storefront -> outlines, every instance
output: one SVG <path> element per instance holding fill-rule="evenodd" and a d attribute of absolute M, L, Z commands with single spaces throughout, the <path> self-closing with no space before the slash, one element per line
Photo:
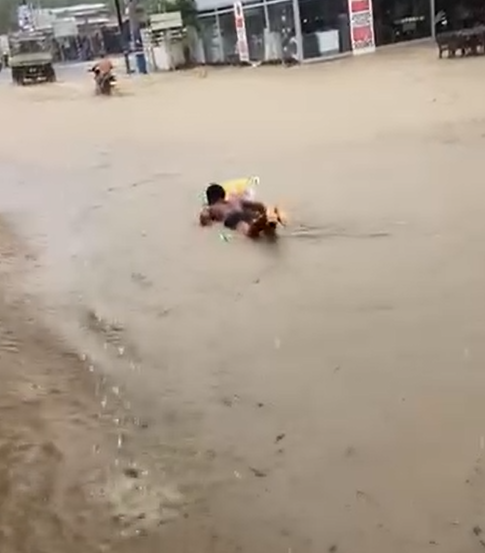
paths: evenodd
<path fill-rule="evenodd" d="M 247 44 L 247 48 L 251 62 L 268 62 L 280 60 L 289 60 L 298 56 L 296 40 L 296 28 L 293 4 L 293 0 L 256 0 L 258 1 L 244 3 L 243 10 Z M 225 1 L 224 5 L 199 12 L 199 30 L 202 41 L 205 62 L 210 64 L 225 63 L 238 63 L 240 59 L 234 9 L 233 5 L 228 5 Z M 207 5 L 209 1 L 197 2 Z"/>
<path fill-rule="evenodd" d="M 370 0 L 297 0 L 251 0 L 242 4 L 244 47 L 247 51 L 249 62 L 298 61 L 322 58 L 373 49 L 374 45 Z M 209 64 L 226 63 L 238 63 L 241 59 L 241 28 L 236 23 L 237 19 L 234 4 L 228 4 L 226 0 L 198 0 L 197 5 L 199 9 L 199 32 L 201 39 L 204 62 Z M 349 15 L 349 5 L 354 14 L 353 24 Z"/>
<path fill-rule="evenodd" d="M 303 61 L 373 51 L 377 46 L 432 37 L 436 32 L 467 27 L 477 24 L 485 24 L 485 4 L 482 0 L 251 0 L 239 3 L 243 20 L 242 35 L 240 25 L 238 34 L 235 12 L 235 5 L 227 0 L 197 0 L 199 14 L 202 61 L 209 64 L 226 63 L 239 63 L 241 59 L 241 35 L 244 39 L 245 61 L 256 62 L 289 61 Z"/>
<path fill-rule="evenodd" d="M 203 62 L 211 64 L 223 63 L 289 61 L 303 61 L 373 51 L 377 46 L 432 37 L 436 32 L 467 27 L 477 24 L 485 24 L 485 5 L 482 0 L 254 0 L 233 3 L 226 0 L 197 0 L 200 26 L 201 47 Z M 245 56 L 241 57 L 241 46 Z"/>
<path fill-rule="evenodd" d="M 485 3 L 481 0 L 373 0 L 375 38 L 377 46 L 433 37 L 438 33 L 454 30 L 458 30 L 479 25 L 485 25 Z"/>

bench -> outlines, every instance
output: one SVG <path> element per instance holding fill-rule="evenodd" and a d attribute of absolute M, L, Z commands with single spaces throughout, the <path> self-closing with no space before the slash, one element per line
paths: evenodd
<path fill-rule="evenodd" d="M 438 46 L 439 58 L 442 58 L 444 53 L 447 52 L 449 58 L 454 58 L 459 50 L 462 56 L 477 55 L 480 53 L 485 54 L 485 25 L 473 28 L 456 31 L 452 31 L 441 33 L 436 36 L 436 41 Z"/>

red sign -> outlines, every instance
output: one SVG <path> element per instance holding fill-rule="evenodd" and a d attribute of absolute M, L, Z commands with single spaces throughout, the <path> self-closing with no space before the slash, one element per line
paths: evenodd
<path fill-rule="evenodd" d="M 369 0 L 352 0 L 351 3 L 351 12 L 361 12 L 370 11 Z"/>
<path fill-rule="evenodd" d="M 355 27 L 352 31 L 352 42 L 356 44 L 368 44 L 372 42 L 373 38 L 372 28 L 369 25 L 364 27 Z"/>
<path fill-rule="evenodd" d="M 372 5 L 371 0 L 348 0 L 350 20 L 350 24 L 352 47 L 354 54 L 359 54 L 375 51 L 375 44 Z"/>
<path fill-rule="evenodd" d="M 235 24 L 237 35 L 237 46 L 239 57 L 241 62 L 249 62 L 249 53 L 246 30 L 244 12 L 242 3 L 239 1 L 234 3 L 234 10 Z"/>

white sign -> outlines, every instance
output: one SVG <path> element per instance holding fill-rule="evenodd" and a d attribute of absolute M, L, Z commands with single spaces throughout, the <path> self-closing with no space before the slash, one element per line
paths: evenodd
<path fill-rule="evenodd" d="M 33 20 L 35 29 L 49 29 L 49 30 L 53 28 L 54 21 L 56 20 L 56 16 L 48 9 L 33 9 Z"/>
<path fill-rule="evenodd" d="M 235 24 L 237 35 L 237 47 L 239 58 L 241 62 L 249 62 L 249 53 L 244 13 L 242 2 L 239 1 L 234 3 L 234 10 Z"/>
<path fill-rule="evenodd" d="M 183 27 L 182 17 L 180 11 L 176 11 L 172 12 L 160 13 L 150 15 L 150 26 L 153 31 L 158 31 L 179 28 Z"/>
<path fill-rule="evenodd" d="M 53 25 L 53 29 L 55 38 L 61 38 L 74 37 L 78 35 L 78 29 L 76 21 L 74 18 L 66 18 L 62 19 L 54 20 Z"/>

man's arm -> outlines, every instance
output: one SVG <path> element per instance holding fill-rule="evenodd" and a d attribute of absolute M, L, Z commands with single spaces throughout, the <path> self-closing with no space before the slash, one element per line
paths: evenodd
<path fill-rule="evenodd" d="M 199 222 L 201 226 L 207 226 L 212 224 L 213 220 L 213 218 L 211 212 L 210 207 L 205 207 L 200 211 L 199 218 Z"/>
<path fill-rule="evenodd" d="M 216 206 L 205 206 L 201 211 L 199 217 L 200 225 L 205 226 L 212 224 L 212 222 L 222 222 L 224 219 L 224 213 L 221 209 Z"/>

